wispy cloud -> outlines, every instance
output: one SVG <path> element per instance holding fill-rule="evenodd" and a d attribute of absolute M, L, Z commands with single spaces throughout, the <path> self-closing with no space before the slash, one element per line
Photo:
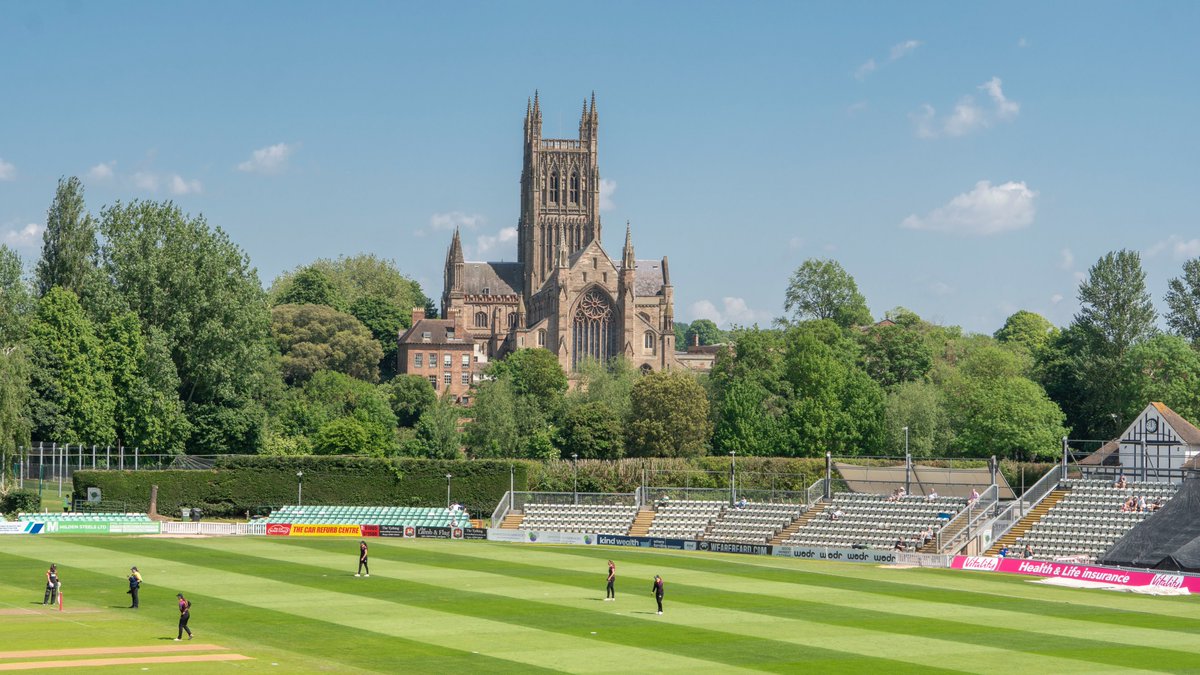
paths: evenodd
<path fill-rule="evenodd" d="M 870 58 L 859 66 L 855 71 L 854 77 L 859 80 L 864 80 L 883 65 L 889 64 L 899 60 L 910 54 L 924 43 L 914 39 L 910 39 L 892 46 L 886 61 L 882 64 L 876 61 L 874 57 Z"/>
<path fill-rule="evenodd" d="M 11 163 L 6 161 L 2 158 L 0 158 L 0 181 L 10 181 L 15 179 L 16 175 L 16 167 Z"/>
<path fill-rule="evenodd" d="M 429 225 L 434 230 L 453 230 L 457 228 L 473 230 L 487 223 L 487 219 L 482 214 L 470 214 L 460 211 L 450 211 L 452 212 L 436 213 L 430 217 Z"/>
<path fill-rule="evenodd" d="M 129 176 L 128 180 L 138 190 L 154 193 L 164 189 L 173 195 L 181 196 L 201 193 L 203 189 L 202 183 L 197 179 L 187 179 L 176 173 L 162 174 L 150 171 L 138 171 Z"/>
<path fill-rule="evenodd" d="M 998 122 L 1014 120 L 1020 112 L 1020 104 L 1007 98 L 1002 89 L 1002 80 L 996 76 L 976 88 L 984 91 L 993 104 L 988 108 L 978 103 L 973 95 L 962 96 L 949 114 L 939 117 L 935 108 L 928 103 L 922 104 L 920 108 L 909 116 L 914 125 L 916 135 L 921 138 L 932 139 L 943 137 L 960 137 L 991 126 Z"/>
<path fill-rule="evenodd" d="M 87 173 L 87 177 L 92 180 L 99 181 L 107 181 L 113 179 L 115 174 L 116 161 L 111 161 L 98 164 L 90 168 Z"/>
<path fill-rule="evenodd" d="M 847 114 L 852 116 L 864 112 L 868 107 L 868 103 L 865 101 L 858 101 L 848 106 L 846 110 Z"/>
<path fill-rule="evenodd" d="M 613 197 L 617 189 L 617 185 L 616 181 L 601 178 L 599 186 L 599 199 L 598 206 L 601 211 L 612 211 L 615 207 L 615 203 Z"/>
<path fill-rule="evenodd" d="M 759 322 L 768 322 L 771 318 L 770 312 L 752 309 L 742 297 L 723 297 L 720 308 L 710 300 L 704 299 L 692 303 L 689 308 L 693 319 L 708 319 L 719 325 L 749 325 Z"/>
<path fill-rule="evenodd" d="M 202 185 L 200 181 L 196 179 L 183 179 L 179 174 L 174 174 L 169 177 L 168 188 L 172 195 L 179 195 L 198 194 L 203 191 Z"/>
<path fill-rule="evenodd" d="M 947 283 L 941 281 L 937 281 L 929 284 L 928 289 L 932 294 L 939 296 L 944 296 L 953 294 L 955 289 Z"/>
<path fill-rule="evenodd" d="M 971 191 L 957 195 L 945 205 L 934 209 L 922 218 L 911 214 L 900 225 L 908 229 L 932 231 L 967 236 L 981 236 L 992 235 L 1028 227 L 1034 221 L 1036 191 L 1032 190 L 1023 182 L 1009 182 L 994 186 L 987 180 L 977 183 Z"/>
<path fill-rule="evenodd" d="M 1075 257 L 1070 248 L 1063 248 L 1060 253 L 1060 257 L 1059 268 L 1065 270 L 1072 270 L 1074 267 Z"/>
<path fill-rule="evenodd" d="M 1186 260 L 1191 258 L 1200 257 L 1200 238 L 1186 239 L 1178 235 L 1173 235 L 1152 245 L 1146 252 L 1146 257 L 1156 257 L 1165 253 L 1169 254 L 1174 260 Z"/>
<path fill-rule="evenodd" d="M 44 228 L 42 224 L 31 223 L 19 228 L 10 228 L 4 231 L 0 238 L 3 243 L 14 248 L 36 248 L 40 242 Z"/>
<path fill-rule="evenodd" d="M 483 257 L 501 245 L 516 241 L 518 233 L 515 227 L 502 228 L 496 235 L 481 235 L 477 237 L 475 245 L 471 251 L 473 257 Z"/>
<path fill-rule="evenodd" d="M 1062 302 L 1064 298 L 1063 294 L 1059 293 L 1055 293 L 1050 296 L 1050 300 L 1051 304 L 1056 305 Z"/>
<path fill-rule="evenodd" d="M 237 165 L 237 171 L 270 174 L 278 173 L 286 168 L 287 162 L 297 146 L 284 143 L 279 143 L 253 151 L 250 158 Z"/>
<path fill-rule="evenodd" d="M 140 171 L 134 173 L 131 177 L 134 186 L 141 190 L 152 192 L 156 192 L 159 188 L 161 180 L 157 174 L 150 172 L 144 172 Z"/>
<path fill-rule="evenodd" d="M 1025 48 L 1030 45 L 1029 41 L 1024 37 L 1020 37 L 1017 42 L 1017 48 Z"/>

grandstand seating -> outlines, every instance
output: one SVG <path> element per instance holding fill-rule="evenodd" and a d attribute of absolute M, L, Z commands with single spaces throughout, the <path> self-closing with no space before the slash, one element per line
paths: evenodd
<path fill-rule="evenodd" d="M 726 508 L 703 538 L 709 541 L 757 543 L 766 543 L 776 534 L 800 516 L 804 508 L 794 504 L 749 503 L 744 506 Z"/>
<path fill-rule="evenodd" d="M 105 512 L 89 513 L 70 512 L 65 513 L 46 512 L 48 513 L 18 513 L 18 521 L 29 522 L 61 522 L 65 521 L 78 522 L 152 522 L 147 513 L 109 513 Z"/>
<path fill-rule="evenodd" d="M 635 505 L 606 505 L 548 504 L 531 504 L 524 506 L 524 517 L 518 529 L 624 535 L 628 533 L 639 508 Z"/>
<path fill-rule="evenodd" d="M 691 539 L 696 538 L 705 532 L 709 526 L 713 524 L 720 515 L 726 504 L 722 501 L 683 500 L 679 501 L 660 503 L 647 535 L 653 537 Z"/>
<path fill-rule="evenodd" d="M 1131 495 L 1144 496 L 1148 502 L 1160 496 L 1165 504 L 1179 490 L 1177 485 L 1159 482 L 1130 482 L 1126 488 L 1115 488 L 1110 480 L 1076 479 L 1063 482 L 1069 490 L 1063 500 L 1050 509 L 1025 535 L 1017 538 L 1014 553 L 1018 553 L 1029 543 L 1036 558 L 1079 556 L 1096 560 L 1132 528 L 1153 512 L 1121 512 L 1122 505 Z"/>
<path fill-rule="evenodd" d="M 446 527 L 456 523 L 461 526 L 468 525 L 467 516 L 461 513 L 454 517 L 444 508 L 372 506 L 298 506 L 292 505 L 283 507 L 272 512 L 265 522 L 270 523 L 314 524 L 359 524 L 437 527 Z"/>
<path fill-rule="evenodd" d="M 883 495 L 841 492 L 834 495 L 832 501 L 823 511 L 782 542 L 784 545 L 845 548 L 860 546 L 871 548 L 893 548 L 898 540 L 902 540 L 910 550 L 915 550 L 921 543 L 918 539 L 921 532 L 929 527 L 935 533 L 947 522 L 966 507 L 967 500 L 959 497 L 937 497 L 932 500 L 922 496 L 910 496 L 891 502 Z M 833 513 L 842 510 L 842 515 L 834 520 Z"/>

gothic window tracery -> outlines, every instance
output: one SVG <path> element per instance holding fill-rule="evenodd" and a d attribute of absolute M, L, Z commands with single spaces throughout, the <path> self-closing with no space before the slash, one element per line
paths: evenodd
<path fill-rule="evenodd" d="M 613 303 L 607 296 L 596 288 L 592 288 L 585 293 L 579 303 L 573 319 L 573 366 L 577 366 L 582 360 L 592 359 L 604 362 L 616 354 L 616 318 Z"/>
<path fill-rule="evenodd" d="M 475 313 L 474 318 L 474 326 L 477 328 L 486 328 L 488 323 L 487 318 L 487 314 L 481 311 Z"/>
<path fill-rule="evenodd" d="M 579 203 L 580 194 L 579 193 L 579 176 L 577 172 L 572 172 L 570 179 L 570 201 L 573 205 Z"/>
<path fill-rule="evenodd" d="M 559 176 L 557 172 L 551 173 L 550 184 L 550 203 L 555 204 L 559 204 Z"/>

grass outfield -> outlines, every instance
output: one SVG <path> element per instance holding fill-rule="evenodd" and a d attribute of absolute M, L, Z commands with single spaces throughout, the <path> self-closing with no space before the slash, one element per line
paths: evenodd
<path fill-rule="evenodd" d="M 128 662 L 108 668 L 113 672 L 539 672 L 644 672 L 821 671 L 1018 673 L 1200 670 L 1200 604 L 1193 598 L 1139 596 L 1038 585 L 1016 576 L 678 552 L 423 540 L 371 540 L 372 577 L 356 579 L 357 539 L 222 538 L 184 539 L 100 536 L 11 536 L 0 539 L 0 670 L 13 663 L 105 658 L 250 657 L 244 660 L 185 662 Z M 41 607 L 44 572 L 50 561 L 59 564 L 68 611 L 61 613 Z M 194 602 L 191 624 L 197 640 L 175 644 L 175 593 L 181 590 Z M 145 575 L 140 611 L 128 610 L 125 575 L 135 563 Z M 118 654 L 12 655 L 16 651 L 82 648 L 122 648 Z M 607 557 L 618 562 L 617 602 L 602 602 Z M 655 572 L 666 580 L 665 614 L 657 617 L 650 587 Z M 178 655 L 153 650 L 196 647 Z"/>

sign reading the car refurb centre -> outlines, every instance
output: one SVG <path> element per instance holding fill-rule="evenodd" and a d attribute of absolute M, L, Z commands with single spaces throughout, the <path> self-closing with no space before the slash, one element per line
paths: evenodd
<path fill-rule="evenodd" d="M 359 525 L 334 524 L 292 524 L 290 529 L 289 536 L 350 536 L 357 537 L 361 536 L 361 530 Z"/>

